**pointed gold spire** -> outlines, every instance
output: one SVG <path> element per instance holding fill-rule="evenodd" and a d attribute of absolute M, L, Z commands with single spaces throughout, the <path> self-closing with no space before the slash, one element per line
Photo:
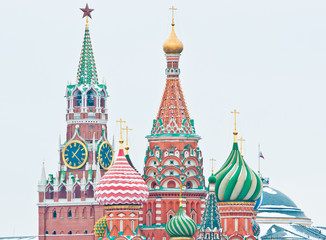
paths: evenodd
<path fill-rule="evenodd" d="M 123 132 L 122 128 L 123 130 L 122 124 L 126 122 L 127 121 L 123 121 L 121 117 L 120 120 L 115 121 L 119 123 L 120 123 L 120 137 L 119 141 L 120 145 L 120 149 L 123 149 L 123 143 L 124 141 L 122 135 L 122 130 Z"/>
<path fill-rule="evenodd" d="M 178 39 L 175 33 L 174 26 L 175 26 L 174 19 L 174 11 L 178 9 L 173 7 L 175 6 L 172 6 L 172 8 L 168 8 L 172 11 L 172 24 L 171 22 L 172 28 L 171 33 L 168 39 L 169 40 L 166 40 L 163 46 L 163 49 L 166 54 L 180 54 L 183 50 L 183 46 L 182 42 Z"/>
<path fill-rule="evenodd" d="M 238 142 L 237 141 L 237 137 L 238 133 L 237 128 L 237 123 L 236 118 L 237 114 L 238 114 L 241 112 L 237 112 L 235 108 L 233 112 L 230 113 L 234 114 L 234 129 L 233 133 L 234 137 L 234 143 Z"/>
<path fill-rule="evenodd" d="M 132 129 L 127 126 L 125 126 L 127 127 L 122 129 L 126 131 L 126 147 L 125 145 L 126 155 L 127 155 L 130 153 L 128 152 L 130 148 L 128 144 L 128 133 L 130 130 L 134 130 Z"/>
<path fill-rule="evenodd" d="M 180 207 L 182 207 L 183 202 L 182 197 L 182 190 L 183 186 L 181 183 L 179 187 L 180 189 L 180 200 L 179 198 L 180 203 Z"/>

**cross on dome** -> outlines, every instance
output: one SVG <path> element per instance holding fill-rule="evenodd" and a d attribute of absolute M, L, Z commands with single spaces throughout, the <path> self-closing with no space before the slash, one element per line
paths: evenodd
<path fill-rule="evenodd" d="M 234 137 L 234 141 L 236 144 L 237 140 L 237 133 L 238 135 L 237 127 L 236 114 L 238 114 L 241 112 L 237 112 L 235 108 L 233 112 L 230 113 L 233 114 L 234 114 L 234 132 L 233 130 Z"/>

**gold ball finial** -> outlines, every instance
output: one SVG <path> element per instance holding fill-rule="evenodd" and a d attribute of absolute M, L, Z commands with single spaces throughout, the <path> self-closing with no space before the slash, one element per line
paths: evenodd
<path fill-rule="evenodd" d="M 126 152 L 127 151 L 131 148 L 127 145 L 125 147 Z"/>

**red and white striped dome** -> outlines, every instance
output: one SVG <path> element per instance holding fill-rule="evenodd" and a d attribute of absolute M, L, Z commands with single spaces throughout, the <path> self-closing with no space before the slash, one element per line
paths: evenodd
<path fill-rule="evenodd" d="M 96 188 L 95 195 L 95 199 L 102 205 L 106 205 L 137 204 L 141 204 L 147 200 L 149 193 L 148 188 L 145 182 L 141 176 L 131 167 L 126 158 L 123 149 L 119 149 L 118 156 L 113 164 L 106 173 L 102 177 Z"/>

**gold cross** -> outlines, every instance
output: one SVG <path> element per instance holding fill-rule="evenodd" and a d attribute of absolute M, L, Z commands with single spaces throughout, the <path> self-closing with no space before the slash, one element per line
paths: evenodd
<path fill-rule="evenodd" d="M 214 172 L 213 168 L 214 169 L 213 163 L 216 162 L 216 159 L 212 158 L 210 160 L 212 163 L 212 175 Z"/>
<path fill-rule="evenodd" d="M 233 114 L 234 114 L 235 130 L 236 130 L 237 125 L 236 120 L 236 114 L 239 114 L 241 112 L 237 112 L 235 108 L 233 112 L 230 113 Z"/>
<path fill-rule="evenodd" d="M 177 8 L 176 9 L 173 5 L 172 8 L 168 8 L 172 11 L 172 24 L 174 27 L 174 11 L 178 9 Z"/>
<path fill-rule="evenodd" d="M 122 129 L 122 124 L 127 122 L 125 121 L 124 121 L 120 118 L 121 119 L 115 122 L 119 122 L 120 124 L 120 137 L 119 141 L 120 145 L 120 148 L 123 148 L 122 144 L 123 144 Z"/>
<path fill-rule="evenodd" d="M 246 141 L 245 139 L 241 137 L 242 138 L 237 139 L 240 141 L 240 152 L 243 157 L 243 142 Z"/>
<path fill-rule="evenodd" d="M 236 115 L 237 114 L 238 114 L 240 113 L 236 111 L 236 110 L 235 108 L 233 112 L 230 113 L 234 114 L 234 126 L 235 124 L 233 133 L 234 137 L 234 143 L 237 143 L 237 136 L 238 132 L 236 128 L 237 128 Z"/>
<path fill-rule="evenodd" d="M 124 127 L 123 130 L 126 130 L 126 146 L 125 147 L 126 151 L 126 155 L 128 155 L 129 146 L 128 145 L 128 133 L 130 130 L 134 130 L 128 127 L 127 125 L 125 129 Z"/>

